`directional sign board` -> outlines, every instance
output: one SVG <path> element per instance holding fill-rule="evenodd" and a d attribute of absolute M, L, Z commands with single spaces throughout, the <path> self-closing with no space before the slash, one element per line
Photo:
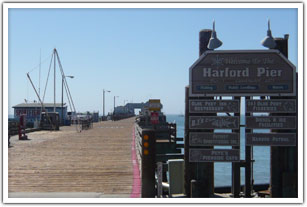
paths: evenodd
<path fill-rule="evenodd" d="M 194 132 L 190 132 L 189 135 L 189 142 L 190 146 L 212 146 L 216 145 L 227 146 L 240 146 L 240 137 L 238 133 L 214 133 Z"/>
<path fill-rule="evenodd" d="M 239 127 L 239 117 L 227 116 L 190 116 L 189 119 L 189 125 L 190 129 L 238 129 Z"/>
<path fill-rule="evenodd" d="M 189 83 L 190 87 L 190 96 L 217 96 L 221 95 L 230 96 L 236 96 L 240 95 L 245 96 L 281 96 L 279 95 L 288 96 L 295 96 L 296 70 L 295 66 L 277 50 L 235 50 L 221 51 L 206 51 L 190 68 L 190 79 Z"/>
<path fill-rule="evenodd" d="M 228 112 L 232 112 L 239 113 L 240 111 L 240 105 L 239 100 L 190 100 L 189 103 L 189 112 L 192 113 L 209 113 Z"/>
<path fill-rule="evenodd" d="M 220 150 L 214 149 L 190 149 L 189 152 L 189 161 L 192 162 L 239 162 L 240 160 L 240 150 L 238 149 L 218 149 Z"/>
<path fill-rule="evenodd" d="M 246 145 L 249 146 L 296 146 L 296 134 L 294 133 L 247 133 L 246 136 Z"/>
<path fill-rule="evenodd" d="M 149 99 L 149 107 L 148 105 L 149 111 L 160 111 L 162 107 L 162 104 L 160 103 L 160 99 Z"/>
<path fill-rule="evenodd" d="M 258 117 L 246 117 L 246 128 L 251 129 L 296 129 L 296 117 L 292 116 L 272 116 L 270 117 L 260 116 Z"/>
<path fill-rule="evenodd" d="M 246 112 L 261 112 L 280 113 L 296 113 L 296 100 L 293 100 L 288 99 L 284 100 L 246 100 Z"/>
<path fill-rule="evenodd" d="M 157 112 L 151 112 L 151 117 L 150 118 L 151 124 L 155 125 L 158 124 L 159 124 L 159 113 Z"/>

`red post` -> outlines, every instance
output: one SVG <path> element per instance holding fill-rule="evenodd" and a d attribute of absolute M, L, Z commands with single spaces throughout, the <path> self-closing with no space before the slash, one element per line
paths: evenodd
<path fill-rule="evenodd" d="M 25 134 L 26 124 L 26 118 L 25 116 L 27 115 L 23 114 L 21 115 L 20 116 L 19 125 L 18 132 L 19 136 L 19 140 L 27 140 L 27 135 Z"/>

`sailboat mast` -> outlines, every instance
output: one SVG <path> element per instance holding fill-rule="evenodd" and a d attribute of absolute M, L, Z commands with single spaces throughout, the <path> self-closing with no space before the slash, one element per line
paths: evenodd
<path fill-rule="evenodd" d="M 41 70 L 41 50 L 40 48 L 40 52 L 39 65 L 39 83 L 38 94 L 40 98 L 40 84 Z M 38 120 L 41 120 L 41 113 L 43 109 L 41 105 L 40 114 L 40 119 Z M 37 118 L 36 116 L 36 120 L 37 122 Z"/>
<path fill-rule="evenodd" d="M 38 92 L 40 96 L 40 84 L 41 70 L 41 48 L 40 50 L 40 55 L 39 68 L 39 85 Z"/>
<path fill-rule="evenodd" d="M 54 112 L 56 112 L 56 50 L 54 47 Z"/>

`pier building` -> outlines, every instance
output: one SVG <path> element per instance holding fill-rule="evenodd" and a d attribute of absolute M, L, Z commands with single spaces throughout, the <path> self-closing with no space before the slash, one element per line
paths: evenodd
<path fill-rule="evenodd" d="M 20 115 L 22 114 L 26 114 L 26 116 L 27 122 L 31 122 L 34 123 L 34 121 L 39 120 L 40 120 L 41 108 L 41 104 L 39 103 L 23 103 L 13 106 L 14 110 L 14 117 L 19 119 Z M 54 110 L 54 104 L 52 103 L 45 103 L 44 106 L 46 111 L 49 112 L 53 112 Z M 60 103 L 56 103 L 56 112 L 60 113 L 59 114 L 60 120 L 62 120 L 62 104 Z M 67 105 L 66 107 L 64 103 L 63 111 L 64 119 L 68 118 L 67 117 Z"/>

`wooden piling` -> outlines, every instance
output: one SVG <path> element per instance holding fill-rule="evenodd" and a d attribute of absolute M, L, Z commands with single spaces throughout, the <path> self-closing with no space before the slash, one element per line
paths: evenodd
<path fill-rule="evenodd" d="M 185 89 L 185 119 L 184 146 L 185 174 L 185 189 L 187 197 L 191 197 L 191 191 L 198 191 L 193 193 L 193 197 L 210 197 L 214 192 L 214 163 L 190 163 L 189 160 L 189 113 L 189 85 Z M 199 32 L 199 57 L 207 50 L 209 50 L 207 46 L 211 36 L 212 30 L 208 29 L 204 29 Z M 194 180 L 192 186 L 191 185 L 191 180 Z M 213 148 L 212 146 L 207 148 Z M 208 98 L 211 99 L 213 98 Z"/>
<path fill-rule="evenodd" d="M 184 162 L 185 168 L 184 172 L 185 184 L 185 191 L 187 195 L 187 197 L 191 197 L 190 191 L 191 187 L 191 178 L 195 173 L 195 167 L 196 169 L 195 163 L 190 163 L 189 160 L 189 87 L 188 85 L 185 89 L 185 119 L 184 138 Z"/>
<path fill-rule="evenodd" d="M 156 194 L 155 183 L 155 175 L 156 161 L 155 156 L 156 158 L 155 149 L 156 142 L 155 138 L 155 134 L 154 130 L 148 130 L 144 129 L 146 130 L 142 130 L 142 172 L 141 170 L 142 183 L 141 192 L 142 198 L 154 198 Z M 146 143 L 146 141 L 148 145 L 145 145 L 148 147 L 145 147 L 144 143 Z"/>
<path fill-rule="evenodd" d="M 240 193 L 241 183 L 241 175 L 240 171 L 241 163 L 238 163 L 232 162 L 232 186 L 231 191 L 233 195 L 233 197 L 238 198 Z M 240 146 L 233 146 L 232 149 L 239 149 L 240 151 Z M 231 130 L 236 133 L 240 133 L 240 129 L 238 130 Z M 234 97 L 235 100 L 239 100 L 241 103 L 240 98 L 241 97 Z M 237 116 L 240 116 L 240 113 L 236 113 L 233 115 Z"/>
<path fill-rule="evenodd" d="M 271 176 L 270 181 L 270 193 L 272 198 L 279 198 L 284 197 L 288 198 L 297 197 L 298 195 L 297 161 L 298 161 L 297 156 L 298 156 L 297 145 L 296 146 L 280 147 L 272 146 L 271 149 L 270 162 L 271 160 L 270 171 Z M 277 49 L 288 59 L 288 36 L 285 36 L 285 38 L 275 38 L 276 45 L 275 49 Z M 297 89 L 298 91 L 297 77 L 296 73 L 296 96 L 293 97 L 289 96 L 275 97 L 271 97 L 271 99 L 296 99 L 296 103 L 298 104 Z M 272 130 L 272 132 L 296 132 L 296 137 L 298 137 L 298 131 L 296 126 L 296 130 Z M 296 115 L 296 124 L 297 122 L 297 112 L 294 114 L 276 114 L 272 113 L 271 116 L 290 116 Z M 299 110 L 298 109 L 297 105 L 295 110 Z"/>
<path fill-rule="evenodd" d="M 252 146 L 249 146 L 245 145 L 245 184 L 244 193 L 247 198 L 251 197 L 252 185 L 252 165 L 251 167 L 252 163 L 251 161 L 252 155 Z M 245 138 L 247 133 L 251 133 L 251 130 L 245 128 Z M 245 113 L 245 117 L 250 116 L 250 113 Z M 246 100 L 249 100 L 250 98 L 251 97 L 246 97 Z"/>
<path fill-rule="evenodd" d="M 209 49 L 207 46 L 209 42 L 211 36 L 212 30 L 210 29 L 204 29 L 199 32 L 199 56 L 201 56 L 206 50 L 210 50 Z"/>

